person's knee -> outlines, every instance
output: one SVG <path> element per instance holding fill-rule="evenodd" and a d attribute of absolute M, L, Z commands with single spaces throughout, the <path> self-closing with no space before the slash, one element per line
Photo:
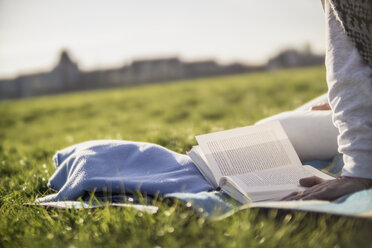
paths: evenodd
<path fill-rule="evenodd" d="M 273 121 L 279 121 L 285 131 L 298 155 L 302 161 L 319 160 L 326 160 L 331 158 L 337 154 L 337 140 L 338 130 L 333 124 L 331 111 L 291 111 L 287 112 L 284 112 L 262 120 L 255 124 L 259 125 Z"/>

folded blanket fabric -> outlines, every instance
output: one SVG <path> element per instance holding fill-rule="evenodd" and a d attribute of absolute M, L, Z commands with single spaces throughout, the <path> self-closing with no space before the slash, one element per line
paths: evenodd
<path fill-rule="evenodd" d="M 114 140 L 98 140 L 81 143 L 71 146 L 57 152 L 53 158 L 56 169 L 47 186 L 59 192 L 36 200 L 40 202 L 75 200 L 93 191 L 100 192 L 106 192 L 109 194 L 117 194 L 128 192 L 140 191 L 150 195 L 173 193 L 177 192 L 192 193 L 214 190 L 213 188 L 203 177 L 188 156 L 176 153 L 158 145 L 141 142 L 134 142 Z"/>
<path fill-rule="evenodd" d="M 100 140 L 86 142 L 68 147 L 56 153 L 54 159 L 56 169 L 47 186 L 59 192 L 36 200 L 48 206 L 57 206 L 65 208 L 96 207 L 89 204 L 89 193 L 95 191 L 97 199 L 104 200 L 108 198 L 102 193 L 106 191 L 113 201 L 126 199 L 131 196 L 121 194 L 139 190 L 149 196 L 159 194 L 165 197 L 176 198 L 186 203 L 197 212 L 209 218 L 221 218 L 226 217 L 240 209 L 239 204 L 221 192 L 212 191 L 213 187 L 205 180 L 188 156 L 176 153 L 155 144 L 112 140 Z M 267 202 L 248 205 L 241 208 L 251 207 L 288 209 L 363 217 L 372 217 L 372 189 L 355 193 L 344 197 L 334 202 L 309 202 L 305 201 L 283 202 Z M 304 163 L 335 176 L 340 174 L 343 165 L 342 156 L 337 156 L 331 161 L 313 161 Z M 81 197 L 87 202 L 69 202 L 79 198 Z M 146 210 L 150 206 L 143 206 Z"/>
<path fill-rule="evenodd" d="M 194 193 L 177 193 L 167 194 L 166 197 L 176 198 L 188 204 L 198 213 L 208 218 L 219 220 L 227 217 L 239 211 L 249 208 L 280 209 L 292 210 L 339 215 L 354 217 L 372 218 L 372 189 L 357 192 L 343 197 L 333 202 L 312 200 L 310 201 L 286 201 L 264 202 L 258 202 L 241 206 L 238 206 L 231 201 L 226 195 L 221 192 L 203 192 L 192 194 Z"/>

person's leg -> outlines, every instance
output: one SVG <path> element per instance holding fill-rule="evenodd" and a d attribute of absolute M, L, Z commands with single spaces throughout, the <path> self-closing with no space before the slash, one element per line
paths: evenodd
<path fill-rule="evenodd" d="M 293 111 L 284 112 L 259 121 L 256 125 L 273 121 L 280 121 L 301 161 L 324 160 L 330 159 L 338 154 L 337 149 L 337 140 L 338 130 L 333 124 L 331 111 L 313 111 L 307 110 L 312 106 L 324 101 L 327 97 L 321 96 Z"/>

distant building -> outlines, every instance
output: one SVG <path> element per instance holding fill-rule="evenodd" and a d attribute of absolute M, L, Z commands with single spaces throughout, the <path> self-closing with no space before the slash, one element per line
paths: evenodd
<path fill-rule="evenodd" d="M 175 80 L 243 73 L 272 69 L 303 66 L 322 64 L 324 60 L 323 56 L 313 55 L 310 51 L 304 52 L 299 52 L 295 50 L 288 50 L 281 53 L 276 57 L 272 59 L 265 66 L 248 66 L 243 64 L 237 63 L 226 65 L 221 65 L 212 60 L 188 62 L 184 62 L 177 58 L 164 58 L 137 60 L 128 65 L 119 68 L 84 72 L 79 70 L 78 65 L 72 61 L 67 52 L 62 50 L 58 64 L 49 72 L 24 75 L 18 77 L 12 80 L 0 80 L 0 99 L 7 99 L 28 97 L 49 94 L 53 94 L 72 91 L 115 87 L 130 86 Z"/>
<path fill-rule="evenodd" d="M 316 55 L 312 53 L 309 47 L 305 47 L 304 51 L 300 51 L 292 49 L 285 50 L 280 53 L 276 56 L 268 61 L 267 65 L 267 69 L 271 70 L 276 69 L 287 68 L 300 67 L 324 64 L 324 55 Z"/>
<path fill-rule="evenodd" d="M 78 67 L 76 63 L 71 60 L 67 52 L 68 51 L 62 51 L 59 62 L 55 68 L 49 73 L 51 81 L 48 83 L 52 85 L 49 88 L 53 91 L 58 91 L 65 90 L 69 91 L 83 88 L 81 74 Z"/>
<path fill-rule="evenodd" d="M 59 62 L 52 71 L 45 73 L 38 73 L 20 76 L 13 80 L 0 80 L 0 99 L 4 99 L 26 97 L 70 91 L 83 88 L 82 86 L 81 73 L 76 64 L 72 62 L 66 51 L 62 51 Z"/>

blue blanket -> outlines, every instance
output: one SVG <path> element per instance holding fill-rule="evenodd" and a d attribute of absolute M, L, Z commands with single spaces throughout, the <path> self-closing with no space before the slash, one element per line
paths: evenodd
<path fill-rule="evenodd" d="M 214 189 L 203 177 L 188 156 L 176 153 L 158 145 L 140 142 L 133 142 L 113 140 L 90 141 L 71 146 L 57 152 L 53 158 L 56 170 L 48 182 L 48 186 L 58 192 L 38 199 L 37 202 L 47 206 L 56 206 L 55 202 L 67 201 L 66 207 L 81 207 L 82 203 L 75 200 L 79 198 L 88 199 L 91 192 L 96 192 L 97 199 L 107 199 L 108 194 L 111 200 L 118 201 L 124 200 L 131 201 L 131 193 L 139 191 L 150 197 L 157 195 L 179 199 L 193 208 L 198 212 L 210 218 L 220 218 L 243 208 L 250 207 L 295 209 L 309 211 L 331 213 L 345 215 L 372 217 L 372 190 L 359 192 L 342 198 L 334 202 L 305 201 L 289 202 L 273 202 L 253 204 L 246 206 L 241 206 L 222 192 L 213 191 Z M 332 161 L 314 161 L 305 163 L 325 172 L 334 175 L 340 174 L 343 164 L 340 156 L 336 156 Z"/>
<path fill-rule="evenodd" d="M 240 206 L 226 195 L 221 192 L 202 192 L 194 194 L 186 193 L 176 193 L 165 195 L 168 197 L 173 197 L 185 202 L 187 204 L 200 214 L 211 219 L 222 219 L 242 210 L 249 208 L 283 209 L 303 211 L 310 212 L 331 214 L 345 216 L 357 217 L 372 218 L 372 189 L 361 191 L 342 197 L 334 202 L 324 201 L 288 201 L 262 202 L 254 203 Z"/>
<path fill-rule="evenodd" d="M 165 194 L 179 192 L 190 193 L 194 193 L 213 190 L 213 188 L 203 177 L 188 156 L 176 153 L 158 145 L 140 142 L 133 142 L 113 140 L 98 140 L 96 141 L 90 141 L 68 147 L 57 152 L 53 158 L 55 164 L 56 170 L 48 182 L 48 187 L 57 191 L 58 193 L 37 199 L 40 202 L 61 201 L 68 200 L 75 200 L 92 191 L 101 192 L 107 192 L 111 194 L 118 194 L 139 191 L 146 193 L 148 195 Z"/>

